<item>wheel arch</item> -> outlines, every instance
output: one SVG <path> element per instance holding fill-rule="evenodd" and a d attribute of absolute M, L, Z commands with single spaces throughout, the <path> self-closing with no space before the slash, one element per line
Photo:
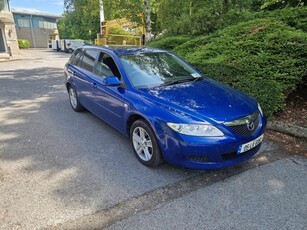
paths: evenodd
<path fill-rule="evenodd" d="M 67 92 L 68 92 L 70 87 L 72 87 L 72 84 L 70 82 L 66 82 L 65 86 L 66 85 Z"/>
<path fill-rule="evenodd" d="M 151 126 L 150 124 L 145 117 L 139 114 L 133 114 L 129 115 L 129 116 L 126 123 L 126 132 L 129 137 L 130 135 L 130 129 L 133 123 L 137 120 L 142 119 L 144 120 Z"/>

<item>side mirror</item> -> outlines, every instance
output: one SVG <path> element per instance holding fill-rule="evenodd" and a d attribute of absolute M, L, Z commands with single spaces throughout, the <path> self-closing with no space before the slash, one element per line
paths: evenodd
<path fill-rule="evenodd" d="M 115 76 L 108 76 L 110 77 L 105 77 L 103 80 L 103 85 L 110 86 L 117 86 L 121 85 L 121 83 L 119 79 Z"/>

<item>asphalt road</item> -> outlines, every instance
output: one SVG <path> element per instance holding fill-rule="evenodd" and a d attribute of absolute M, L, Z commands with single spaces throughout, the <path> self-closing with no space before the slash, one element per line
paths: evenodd
<path fill-rule="evenodd" d="M 128 139 L 88 112 L 76 113 L 70 107 L 63 77 L 63 66 L 70 56 L 67 54 L 44 50 L 28 50 L 25 59 L 0 63 L 0 229 L 15 229 L 70 228 L 87 229 L 107 227 L 121 229 L 135 229 L 139 222 L 143 222 L 139 229 L 152 229 L 171 228 L 177 224 L 184 228 L 188 228 L 185 218 L 196 212 L 210 210 L 205 219 L 192 219 L 196 227 L 219 215 L 223 217 L 233 209 L 227 217 L 238 216 L 237 208 L 242 197 L 255 194 L 255 199 L 250 207 L 261 207 L 264 201 L 258 203 L 256 198 L 267 192 L 260 184 L 271 180 L 260 175 L 276 175 L 278 180 L 286 180 L 284 184 L 294 189 L 284 189 L 281 196 L 276 198 L 281 202 L 287 196 L 286 202 L 299 202 L 298 195 L 305 205 L 307 200 L 306 175 L 306 159 L 290 159 L 272 143 L 265 141 L 261 151 L 256 157 L 242 165 L 223 170 L 210 172 L 186 170 L 164 164 L 154 169 L 148 168 L 139 163 L 134 155 Z M 293 214 L 293 209 L 286 210 L 283 214 L 296 215 L 297 225 L 291 224 L 298 229 L 306 225 L 306 216 L 300 214 L 307 209 L 299 205 L 297 212 Z M 254 229 L 267 229 L 259 220 L 265 221 L 266 215 L 254 219 L 251 215 L 248 222 L 256 225 L 234 225 L 235 228 L 254 226 Z M 236 206 L 225 208 L 226 196 L 217 196 L 218 187 L 223 187 L 227 191 L 227 196 L 233 196 Z M 279 173 L 286 159 L 287 172 L 293 171 L 305 176 L 296 178 L 295 173 Z M 280 209 L 280 205 L 274 205 L 274 199 L 268 213 Z M 204 199 L 209 189 L 212 198 L 209 202 Z M 234 186 L 241 176 L 243 185 Z M 253 181 L 253 185 L 247 185 L 248 191 L 243 184 Z M 247 210 L 249 206 L 244 206 L 242 212 Z M 186 208 L 186 212 L 176 212 Z M 300 162 L 291 164 L 287 163 L 292 161 Z M 202 204 L 196 200 L 205 200 Z M 165 221 L 157 221 L 160 217 Z"/>
<path fill-rule="evenodd" d="M 148 210 L 116 223 L 107 229 L 119 229 L 162 229 L 183 229 L 262 229 L 278 230 L 285 229 L 307 229 L 307 207 L 306 203 L 307 189 L 306 190 L 307 174 L 306 169 L 307 165 L 306 161 L 298 160 L 284 159 L 274 163 L 261 166 L 242 173 L 236 176 L 203 188 L 179 198 L 175 201 L 161 204 L 152 209 Z"/>

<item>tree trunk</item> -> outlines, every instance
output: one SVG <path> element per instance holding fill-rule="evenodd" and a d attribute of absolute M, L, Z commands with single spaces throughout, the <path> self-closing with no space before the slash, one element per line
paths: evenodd
<path fill-rule="evenodd" d="M 150 15 L 151 11 L 150 4 L 149 0 L 144 0 L 145 8 L 145 43 L 151 40 L 151 24 Z"/>
<path fill-rule="evenodd" d="M 271 121 L 273 122 L 268 122 L 267 128 L 271 130 L 279 132 L 293 136 L 303 138 L 307 138 L 307 128 L 300 126 L 295 125 L 281 122 L 277 121 Z"/>

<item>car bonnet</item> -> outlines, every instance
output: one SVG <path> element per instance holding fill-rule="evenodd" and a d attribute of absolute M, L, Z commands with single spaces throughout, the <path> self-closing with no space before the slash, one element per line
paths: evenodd
<path fill-rule="evenodd" d="M 252 113 L 257 109 L 257 102 L 253 98 L 226 85 L 207 78 L 205 80 L 194 82 L 190 82 L 163 87 L 163 86 L 146 89 L 141 89 L 144 95 L 150 100 L 163 105 L 166 107 L 181 111 L 194 117 L 200 117 L 206 120 L 213 120 L 218 123 L 234 120 Z"/>

